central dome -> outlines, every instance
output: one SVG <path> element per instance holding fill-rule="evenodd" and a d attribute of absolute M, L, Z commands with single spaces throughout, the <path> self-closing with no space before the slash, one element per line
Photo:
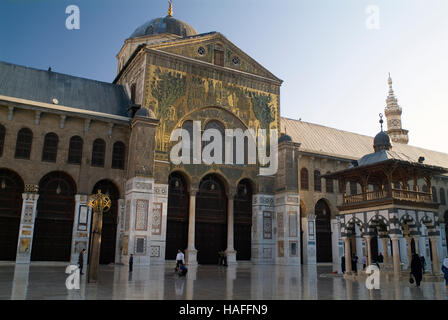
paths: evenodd
<path fill-rule="evenodd" d="M 176 19 L 169 15 L 165 16 L 167 17 L 162 17 L 150 20 L 139 27 L 133 32 L 130 38 L 140 37 L 144 36 L 168 33 L 174 34 L 182 37 L 186 37 L 191 36 L 199 34 L 193 27 L 186 23 L 180 20 Z"/>

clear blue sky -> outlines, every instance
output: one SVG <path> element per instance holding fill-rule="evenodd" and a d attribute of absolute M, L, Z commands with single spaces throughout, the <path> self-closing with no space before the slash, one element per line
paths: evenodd
<path fill-rule="evenodd" d="M 403 126 L 410 131 L 410 144 L 448 153 L 447 131 L 448 105 L 448 0 L 443 0 L 232 0 L 174 0 L 174 16 L 189 23 L 201 33 L 217 30 L 284 81 L 281 92 L 281 115 L 368 135 L 374 135 L 379 131 L 378 114 L 384 111 L 387 88 L 387 74 L 391 71 L 396 95 L 403 110 Z M 116 55 L 124 41 L 138 26 L 150 19 L 167 15 L 167 0 L 2 0 L 0 4 L 0 60 L 42 69 L 52 66 L 54 71 L 109 82 L 114 79 L 116 70 Z M 79 5 L 81 15 L 81 30 L 66 30 L 65 25 L 65 8 L 71 4 Z M 366 28 L 367 14 L 365 10 L 368 5 L 376 5 L 379 9 L 379 30 Z"/>

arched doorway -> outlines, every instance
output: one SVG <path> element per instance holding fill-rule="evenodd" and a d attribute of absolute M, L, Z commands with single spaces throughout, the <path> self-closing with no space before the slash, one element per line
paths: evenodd
<path fill-rule="evenodd" d="M 195 246 L 198 251 L 197 258 L 199 264 L 216 264 L 218 259 L 218 252 L 226 249 L 227 229 L 227 200 L 224 185 L 220 179 L 215 174 L 211 174 L 204 177 L 199 184 L 199 191 L 196 197 L 195 234 Z"/>
<path fill-rule="evenodd" d="M 169 260 L 173 260 L 176 258 L 177 250 L 182 249 L 183 250 L 187 248 L 188 240 L 189 203 L 189 197 L 187 184 L 185 178 L 179 172 L 174 172 L 170 174 L 168 184 L 169 184 L 168 199 L 167 222 L 165 259 Z"/>
<path fill-rule="evenodd" d="M 317 202 L 315 206 L 316 224 L 316 256 L 317 262 L 332 262 L 332 250 L 331 227 L 331 213 L 330 209 L 325 200 L 322 199 Z"/>
<path fill-rule="evenodd" d="M 74 214 L 76 187 L 75 183 L 69 175 L 63 172 L 55 171 L 44 176 L 39 183 L 39 199 L 38 199 L 31 258 L 32 261 L 70 261 L 73 223 Z"/>
<path fill-rule="evenodd" d="M 0 261 L 14 261 L 16 258 L 18 238 L 19 234 L 22 205 L 22 194 L 24 191 L 24 185 L 23 181 L 19 175 L 12 171 L 7 169 L 0 169 Z"/>
<path fill-rule="evenodd" d="M 100 253 L 99 264 L 105 264 L 114 263 L 115 259 L 116 239 L 117 224 L 118 208 L 119 190 L 112 181 L 105 179 L 96 183 L 92 191 L 92 195 L 98 193 L 98 190 L 101 190 L 101 193 L 106 194 L 110 197 L 111 201 L 111 209 L 107 212 L 103 213 L 103 221 L 101 239 Z"/>
<path fill-rule="evenodd" d="M 253 193 L 251 184 L 249 180 L 243 179 L 238 185 L 236 194 L 234 200 L 234 249 L 237 251 L 236 260 L 251 260 L 251 238 L 252 216 L 252 195 Z"/>

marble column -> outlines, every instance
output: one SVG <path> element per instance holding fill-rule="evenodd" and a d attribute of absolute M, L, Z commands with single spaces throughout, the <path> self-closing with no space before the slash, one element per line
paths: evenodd
<path fill-rule="evenodd" d="M 371 241 L 372 237 L 370 236 L 364 236 L 364 239 L 366 243 L 367 257 L 367 266 L 370 266 L 372 263 L 371 244 Z"/>
<path fill-rule="evenodd" d="M 384 262 L 386 262 L 386 263 L 390 261 L 390 257 L 388 247 L 388 240 L 390 240 L 386 237 L 382 237 L 384 238 L 381 238 L 383 248 L 384 258 Z"/>
<path fill-rule="evenodd" d="M 408 261 L 408 269 L 412 268 L 411 267 L 412 255 L 412 251 L 411 244 L 412 238 L 408 237 L 405 237 L 407 244 Z"/>
<path fill-rule="evenodd" d="M 400 260 L 399 241 L 398 236 L 394 235 L 396 236 L 391 236 L 392 243 L 393 249 L 393 260 L 394 270 L 394 274 L 399 276 L 400 274 Z"/>
<path fill-rule="evenodd" d="M 420 252 L 419 247 L 419 238 L 421 237 L 417 236 L 414 236 L 413 239 L 414 239 L 415 247 L 415 253 L 419 255 L 420 255 L 419 250 Z"/>
<path fill-rule="evenodd" d="M 344 237 L 343 240 L 344 240 L 345 248 L 345 258 L 346 274 L 351 274 L 352 272 L 351 256 L 350 245 L 350 238 L 346 237 Z"/>
<path fill-rule="evenodd" d="M 74 220 L 72 233 L 71 256 L 70 260 L 72 265 L 77 265 L 79 254 L 82 249 L 86 249 L 86 253 L 84 257 L 85 264 L 84 268 L 87 268 L 87 257 L 89 257 L 90 226 L 90 222 L 92 215 L 91 208 L 87 208 L 88 195 L 76 194 L 75 197 L 75 203 Z"/>
<path fill-rule="evenodd" d="M 191 266 L 197 265 L 197 251 L 195 248 L 195 218 L 196 198 L 197 190 L 190 190 L 189 212 L 189 216 L 188 235 L 188 244 L 186 252 L 186 265 Z"/>
<path fill-rule="evenodd" d="M 234 198 L 235 194 L 231 192 L 227 196 L 228 200 L 227 212 L 228 210 L 228 216 L 227 223 L 228 221 L 227 230 L 227 248 L 225 252 L 225 253 L 227 257 L 227 264 L 229 265 L 236 264 L 236 252 L 234 248 Z"/>
<path fill-rule="evenodd" d="M 16 259 L 16 263 L 30 263 L 30 262 L 35 224 L 35 221 L 37 213 L 37 205 L 39 194 L 37 193 L 38 187 L 37 185 L 30 185 L 26 184 L 25 187 L 25 193 L 21 194 L 23 199 L 21 216 L 19 233 L 17 249 Z"/>
<path fill-rule="evenodd" d="M 432 271 L 433 275 L 440 275 L 441 271 L 439 262 L 438 251 L 438 237 L 431 236 L 430 239 L 430 244 L 432 248 Z"/>

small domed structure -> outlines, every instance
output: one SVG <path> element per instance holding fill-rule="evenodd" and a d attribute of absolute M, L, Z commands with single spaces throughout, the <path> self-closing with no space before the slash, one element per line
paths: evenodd
<path fill-rule="evenodd" d="M 147 118 L 156 118 L 154 112 L 152 110 L 142 107 L 135 113 L 135 116 Z"/>
<path fill-rule="evenodd" d="M 188 24 L 169 15 L 154 19 L 153 19 L 145 23 L 139 27 L 134 31 L 130 37 L 131 38 L 167 33 L 175 34 L 182 37 L 186 37 L 199 34 L 193 27 Z"/>
<path fill-rule="evenodd" d="M 289 142 L 293 140 L 292 139 L 289 135 L 285 134 L 282 134 L 278 140 L 278 143 L 281 143 L 287 141 Z"/>
<path fill-rule="evenodd" d="M 390 140 L 390 136 L 389 138 L 388 134 L 383 131 L 381 131 L 375 136 L 374 141 L 374 148 L 375 152 L 378 152 L 382 150 L 390 150 L 392 146 Z"/>
<path fill-rule="evenodd" d="M 383 123 L 384 123 L 383 119 L 383 115 L 381 113 L 379 114 L 380 120 L 379 122 L 381 126 L 381 131 L 375 136 L 374 141 L 374 151 L 377 152 L 384 150 L 390 150 L 392 147 L 389 135 L 385 132 L 383 130 Z"/>

